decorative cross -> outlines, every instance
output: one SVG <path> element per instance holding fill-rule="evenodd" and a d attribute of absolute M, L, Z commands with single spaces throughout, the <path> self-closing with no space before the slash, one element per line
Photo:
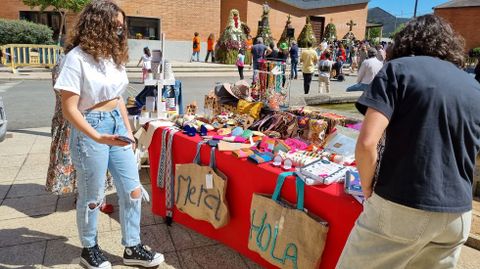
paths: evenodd
<path fill-rule="evenodd" d="M 354 20 L 349 20 L 351 21 L 346 24 L 350 27 L 350 30 L 349 31 L 351 32 L 353 28 L 353 26 L 354 26 L 358 25 L 352 21 Z"/>

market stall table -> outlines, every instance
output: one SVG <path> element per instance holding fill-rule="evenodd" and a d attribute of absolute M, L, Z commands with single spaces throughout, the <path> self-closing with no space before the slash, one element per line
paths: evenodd
<path fill-rule="evenodd" d="M 266 268 L 276 268 L 264 260 L 256 253 L 248 249 L 248 239 L 250 232 L 250 206 L 253 193 L 260 193 L 273 194 L 278 175 L 283 171 L 266 163 L 258 165 L 245 159 L 239 159 L 228 152 L 222 152 L 216 151 L 217 168 L 228 177 L 227 190 L 226 194 L 230 215 L 230 222 L 224 227 L 216 229 L 208 222 L 196 220 L 174 208 L 173 221 L 185 226 L 210 238 L 217 240 L 241 253 Z M 326 220 L 329 224 L 329 230 L 320 268 L 334 268 L 336 264 L 355 221 L 362 210 L 362 206 L 351 196 L 344 193 L 343 184 L 335 183 L 331 185 L 305 186 L 305 208 L 314 214 Z M 158 128 L 155 132 L 149 150 L 152 185 L 152 207 L 153 213 L 162 216 L 166 215 L 165 196 L 165 190 L 157 187 L 157 177 L 162 138 L 162 128 Z M 180 132 L 175 134 L 172 147 L 174 164 L 191 163 L 194 157 L 197 143 L 202 139 L 198 136 L 190 137 Z M 282 197 L 291 202 L 296 201 L 294 177 L 289 177 L 286 182 L 282 191 Z M 202 148 L 201 159 L 203 164 L 208 165 L 211 148 L 205 144 Z"/>

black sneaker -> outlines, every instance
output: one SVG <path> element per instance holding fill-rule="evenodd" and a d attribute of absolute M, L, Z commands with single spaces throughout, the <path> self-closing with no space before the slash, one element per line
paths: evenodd
<path fill-rule="evenodd" d="M 111 268 L 111 264 L 106 258 L 104 254 L 101 250 L 98 245 L 88 248 L 83 248 L 81 256 L 81 263 L 89 269 L 109 269 Z"/>
<path fill-rule="evenodd" d="M 163 262 L 164 262 L 164 257 L 161 253 L 157 253 L 151 250 L 151 248 L 147 246 L 142 244 L 137 245 L 132 247 L 126 247 L 124 251 L 123 257 L 123 261 L 125 265 L 137 265 L 145 267 L 153 267 L 157 266 Z"/>

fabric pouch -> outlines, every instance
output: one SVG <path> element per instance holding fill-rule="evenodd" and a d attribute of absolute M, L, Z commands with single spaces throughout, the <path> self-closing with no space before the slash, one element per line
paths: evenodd
<path fill-rule="evenodd" d="M 254 154 L 254 151 L 250 149 L 240 149 L 232 152 L 232 154 L 238 158 L 245 158 L 249 157 L 249 156 Z"/>
<path fill-rule="evenodd" d="M 237 112 L 240 114 L 247 114 L 256 120 L 259 118 L 262 107 L 263 107 L 263 103 L 259 102 L 254 102 L 256 103 L 245 101 L 247 100 L 239 100 L 237 106 Z"/>
<path fill-rule="evenodd" d="M 278 140 L 274 148 L 273 153 L 276 155 L 279 151 L 283 151 L 283 152 L 287 153 L 291 150 L 290 146 L 287 145 L 284 141 L 280 140 Z"/>
<path fill-rule="evenodd" d="M 268 152 L 257 152 L 249 156 L 248 157 L 248 158 L 258 164 L 260 164 L 266 162 L 272 161 L 274 156 L 273 155 L 272 153 Z"/>
<path fill-rule="evenodd" d="M 269 138 L 271 137 L 263 136 L 259 146 L 261 150 L 271 152 L 273 151 L 276 143 L 276 140 L 273 138 Z"/>

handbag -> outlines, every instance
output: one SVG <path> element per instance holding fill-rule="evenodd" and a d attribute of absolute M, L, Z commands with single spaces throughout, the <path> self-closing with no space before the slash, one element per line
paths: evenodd
<path fill-rule="evenodd" d="M 199 220 L 203 220 L 211 223 L 214 228 L 218 229 L 228 224 L 229 220 L 229 214 L 228 205 L 226 199 L 227 178 L 223 173 L 216 169 L 215 160 L 215 148 L 211 147 L 210 166 L 202 166 L 200 163 L 200 150 L 203 143 L 201 141 L 197 146 L 197 151 L 193 163 L 185 164 L 177 164 L 175 172 L 175 204 L 177 209 L 189 215 L 193 218 Z"/>
<path fill-rule="evenodd" d="M 294 172 L 287 172 L 279 175 L 273 195 L 259 194 L 255 193 L 252 199 L 250 213 L 250 231 L 248 241 L 248 248 L 253 251 L 259 253 L 261 257 L 279 268 L 296 268 L 309 269 L 318 268 L 324 248 L 328 231 L 328 225 L 325 221 L 314 215 L 306 212 L 304 208 L 304 189 L 305 183 L 296 176 L 296 183 L 297 201 L 296 206 L 280 198 L 280 193 L 284 182 L 287 176 L 294 175 Z"/>
<path fill-rule="evenodd" d="M 260 117 L 260 113 L 263 106 L 263 102 L 249 102 L 245 100 L 242 99 L 238 101 L 237 106 L 237 113 L 242 114 L 247 114 L 256 120 Z"/>

